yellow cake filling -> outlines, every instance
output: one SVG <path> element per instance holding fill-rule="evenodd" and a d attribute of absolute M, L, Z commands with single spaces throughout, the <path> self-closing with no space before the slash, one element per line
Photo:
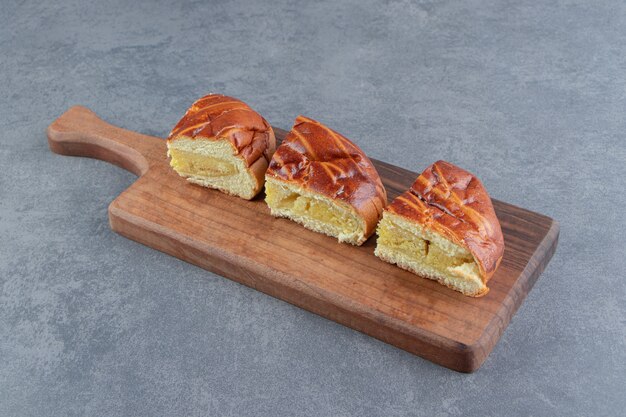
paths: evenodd
<path fill-rule="evenodd" d="M 485 287 L 480 277 L 479 269 L 472 255 L 469 251 L 438 234 L 424 228 L 419 225 L 393 213 L 385 212 L 377 230 L 378 237 L 375 254 L 385 260 L 420 275 L 437 280 L 462 292 L 472 294 L 481 293 Z"/>
<path fill-rule="evenodd" d="M 171 162 L 171 166 L 178 172 L 183 175 L 210 176 L 217 176 L 232 175 L 238 172 L 237 167 L 230 162 L 223 159 L 212 156 L 197 154 L 188 151 L 176 149 L 170 149 Z"/>
<path fill-rule="evenodd" d="M 291 219 L 314 231 L 336 237 L 341 241 L 360 245 L 364 239 L 364 222 L 345 204 L 334 201 L 320 194 L 307 191 L 296 185 L 267 178 L 265 187 L 266 201 L 273 215 Z"/>

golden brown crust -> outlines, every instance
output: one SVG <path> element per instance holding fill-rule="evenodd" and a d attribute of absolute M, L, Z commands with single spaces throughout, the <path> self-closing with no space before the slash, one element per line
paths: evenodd
<path fill-rule="evenodd" d="M 426 169 L 417 179 L 410 189 L 398 197 L 388 206 L 387 210 L 407 218 L 429 228 L 470 251 L 478 265 L 483 283 L 487 282 L 495 272 L 502 258 L 504 250 L 504 242 L 500 224 L 497 218 L 490 198 L 480 180 L 470 173 L 448 162 L 438 161 Z"/>
<path fill-rule="evenodd" d="M 364 152 L 346 138 L 318 122 L 303 116 L 298 116 L 290 132 L 275 152 L 266 175 L 276 179 L 296 184 L 311 191 L 319 193 L 329 198 L 347 203 L 365 220 L 365 236 L 371 236 L 387 202 L 386 192 L 375 168 Z"/>
<path fill-rule="evenodd" d="M 252 166 L 259 158 L 264 158 L 268 165 L 276 146 L 274 132 L 267 121 L 245 103 L 237 99 L 219 94 L 210 94 L 195 101 L 168 136 L 168 141 L 173 141 L 182 137 L 193 139 L 204 139 L 211 140 L 226 139 L 230 141 L 238 154 L 244 159 L 248 167 Z"/>

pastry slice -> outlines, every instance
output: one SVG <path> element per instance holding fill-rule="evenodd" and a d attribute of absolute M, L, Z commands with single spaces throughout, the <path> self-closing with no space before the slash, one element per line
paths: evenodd
<path fill-rule="evenodd" d="M 242 101 L 225 95 L 211 94 L 197 100 L 187 111 L 171 132 L 167 140 L 168 154 L 171 158 L 170 164 L 177 173 L 191 182 L 206 187 L 212 188 L 247 199 L 252 199 L 263 187 L 264 175 L 276 146 L 274 133 L 267 121 Z"/>
<path fill-rule="evenodd" d="M 298 116 L 293 127 L 285 139 L 275 152 L 266 175 L 266 201 L 274 216 L 288 218 L 314 231 L 338 238 L 339 241 L 360 245 L 373 233 L 387 201 L 386 193 L 379 176 L 372 163 L 362 151 L 348 139 L 318 122 L 302 116 Z"/>
<path fill-rule="evenodd" d="M 422 276 L 435 280 L 468 296 L 482 296 L 488 292 L 487 282 L 492 277 L 502 258 L 504 249 L 503 235 L 490 198 L 482 184 L 474 175 L 445 161 L 438 161 L 426 169 L 417 179 L 409 190 L 395 199 L 385 210 L 377 231 L 378 237 L 375 253 L 379 258 Z"/>

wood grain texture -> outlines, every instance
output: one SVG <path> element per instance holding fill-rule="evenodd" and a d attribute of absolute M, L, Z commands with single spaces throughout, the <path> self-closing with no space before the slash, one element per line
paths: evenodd
<path fill-rule="evenodd" d="M 248 201 L 190 184 L 168 167 L 165 140 L 132 132 L 107 124 L 86 108 L 77 106 L 70 109 L 48 127 L 50 149 L 58 154 L 93 157 L 110 162 L 137 174 L 140 178 L 109 205 L 111 229 L 129 238 L 360 331 L 446 367 L 463 372 L 472 372 L 479 368 L 492 350 L 518 308 L 549 261 L 556 248 L 559 232 L 558 223 L 546 216 L 494 200 L 494 206 L 503 230 L 506 248 L 501 265 L 489 283 L 490 292 L 482 298 L 471 298 L 383 262 L 374 256 L 375 238 L 370 238 L 361 248 L 339 243 L 334 239 L 309 231 L 288 220 L 271 217 L 261 196 Z M 392 165 L 374 160 L 391 200 L 411 186 L 418 174 Z M 278 140 L 284 138 L 286 131 L 275 129 Z"/>

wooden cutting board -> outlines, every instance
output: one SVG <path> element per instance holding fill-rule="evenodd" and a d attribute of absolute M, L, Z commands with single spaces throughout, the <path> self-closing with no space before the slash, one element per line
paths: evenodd
<path fill-rule="evenodd" d="M 112 229 L 124 236 L 340 323 L 451 369 L 463 372 L 472 372 L 479 368 L 492 350 L 516 311 L 551 258 L 557 246 L 559 226 L 552 218 L 494 200 L 495 209 L 502 226 L 506 248 L 501 265 L 489 283 L 490 292 L 482 298 L 466 297 L 433 281 L 416 276 L 384 262 L 374 256 L 375 236 L 360 247 L 337 243 L 336 239 L 309 231 L 290 221 L 271 217 L 261 195 L 253 201 L 247 201 L 187 183 L 168 166 L 165 140 L 129 131 L 107 124 L 86 108 L 77 106 L 70 109 L 50 125 L 47 131 L 51 150 L 55 153 L 96 158 L 113 163 L 136 174 L 139 178 L 110 204 L 108 212 Z M 418 174 L 383 162 L 373 161 L 388 192 L 390 201 L 410 186 Z M 286 131 L 276 129 L 277 140 L 284 138 Z"/>

